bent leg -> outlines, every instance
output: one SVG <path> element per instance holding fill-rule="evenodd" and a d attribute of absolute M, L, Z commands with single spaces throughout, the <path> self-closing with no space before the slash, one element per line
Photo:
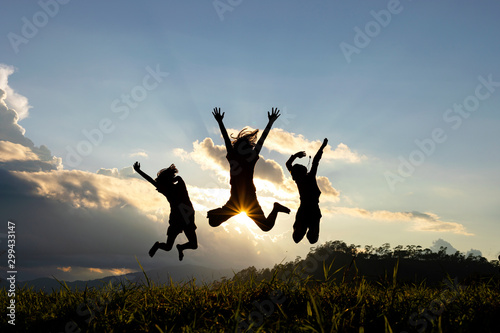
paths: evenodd
<path fill-rule="evenodd" d="M 293 234 L 292 236 L 295 243 L 299 243 L 302 240 L 306 233 L 308 228 L 307 229 L 306 219 L 305 221 L 306 216 L 305 212 L 302 206 L 300 206 L 297 212 L 295 222 L 293 226 Z"/>
<path fill-rule="evenodd" d="M 149 254 L 152 258 L 156 253 L 159 248 L 160 249 L 166 251 L 170 251 L 172 248 L 176 238 L 182 230 L 174 225 L 170 225 L 168 229 L 167 230 L 167 241 L 165 242 L 155 242 L 154 246 L 149 250 Z"/>
<path fill-rule="evenodd" d="M 261 230 L 266 231 L 270 230 L 270 229 L 267 224 L 267 220 L 262 209 L 255 196 L 255 199 L 249 204 L 247 204 L 245 209 L 248 217 L 253 220 L 256 224 Z"/>
<path fill-rule="evenodd" d="M 159 244 L 158 240 L 151 248 L 148 253 L 149 253 L 149 256 L 152 257 L 155 255 L 159 247 L 160 242 Z"/>
<path fill-rule="evenodd" d="M 163 250 L 166 251 L 170 251 L 172 248 L 176 238 L 183 231 L 177 227 L 171 224 L 167 230 L 167 239 L 166 243 L 158 243 L 158 248 Z"/>
<path fill-rule="evenodd" d="M 186 249 L 192 249 L 194 250 L 198 248 L 197 236 L 194 228 L 189 228 L 188 230 L 184 230 L 184 232 L 188 240 L 188 242 L 183 244 L 179 244 L 176 246 L 179 253 L 179 259 L 181 262 L 184 256 L 183 251 Z"/>
<path fill-rule="evenodd" d="M 162 242 L 155 242 L 155 243 L 149 251 L 150 258 L 151 257 L 153 257 L 156 253 L 158 249 L 161 249 L 165 251 L 169 251 L 172 249 L 174 241 L 175 241 L 175 237 L 171 237 L 169 236 L 166 243 Z"/>
<path fill-rule="evenodd" d="M 315 226 L 311 226 L 310 225 L 309 230 L 307 233 L 307 239 L 309 240 L 310 244 L 313 244 L 317 242 L 319 237 L 319 221 L 317 222 L 313 222 Z"/>
<path fill-rule="evenodd" d="M 307 237 L 310 243 L 313 244 L 317 242 L 319 237 L 320 222 L 321 216 L 322 216 L 318 206 L 318 208 L 313 211 L 315 212 L 312 212 L 312 216 L 310 217 L 309 230 L 307 234 Z"/>
<path fill-rule="evenodd" d="M 276 202 L 275 201 L 273 208 L 273 209 L 266 219 L 262 225 L 263 226 L 259 225 L 263 231 L 268 231 L 272 229 L 274 227 L 278 212 L 282 212 L 288 214 L 290 213 L 290 209 Z"/>
<path fill-rule="evenodd" d="M 307 229 L 304 225 L 299 223 L 299 224 L 294 225 L 294 229 L 293 234 L 292 236 L 295 243 L 299 243 L 302 240 L 306 233 Z"/>
<path fill-rule="evenodd" d="M 220 208 L 214 209 L 207 212 L 207 217 L 209 221 L 210 226 L 215 227 L 219 226 L 221 224 L 226 221 L 230 218 L 240 213 L 236 208 L 231 199 L 225 204 L 225 205 Z"/>
<path fill-rule="evenodd" d="M 160 249 L 164 250 L 165 251 L 170 251 L 172 248 L 175 241 L 175 239 L 177 236 L 178 235 L 173 236 L 169 235 L 167 237 L 167 242 L 165 243 L 160 243 Z"/>

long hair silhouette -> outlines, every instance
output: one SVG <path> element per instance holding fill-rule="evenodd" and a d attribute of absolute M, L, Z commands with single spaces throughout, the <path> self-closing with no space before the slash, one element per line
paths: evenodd
<path fill-rule="evenodd" d="M 275 201 L 272 212 L 266 217 L 257 199 L 255 186 L 253 182 L 253 178 L 255 166 L 259 158 L 259 153 L 270 130 L 274 122 L 279 116 L 279 109 L 272 108 L 272 113 L 268 113 L 268 124 L 257 142 L 258 130 L 252 130 L 245 128 L 238 133 L 231 141 L 223 122 L 224 113 L 220 113 L 220 108 L 214 108 L 213 115 L 219 125 L 225 144 L 227 153 L 226 157 L 230 166 L 230 176 L 231 194 L 229 199 L 224 206 L 208 211 L 207 216 L 212 227 L 216 227 L 241 212 L 245 212 L 248 217 L 254 221 L 261 230 L 268 231 L 273 228 L 278 213 L 283 212 L 288 214 L 291 210 Z"/>
<path fill-rule="evenodd" d="M 141 170 L 139 162 L 135 162 L 133 166 L 135 171 L 152 184 L 161 193 L 166 197 L 170 205 L 170 209 L 169 226 L 167 230 L 167 238 L 166 242 L 155 242 L 149 251 L 149 255 L 153 257 L 159 248 L 165 251 L 170 251 L 178 235 L 183 232 L 187 238 L 188 242 L 176 245 L 179 256 L 179 260 L 183 259 L 184 255 L 183 251 L 186 249 L 197 249 L 198 245 L 197 240 L 196 227 L 194 220 L 194 211 L 193 206 L 190 200 L 186 186 L 182 178 L 176 175 L 178 171 L 175 165 L 171 164 L 168 168 L 161 169 L 157 174 L 157 178 L 153 179 Z"/>

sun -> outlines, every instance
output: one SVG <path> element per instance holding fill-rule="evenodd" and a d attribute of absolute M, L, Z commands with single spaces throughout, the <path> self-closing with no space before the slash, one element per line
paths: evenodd
<path fill-rule="evenodd" d="M 252 223 L 252 220 L 247 216 L 246 212 L 242 211 L 242 212 L 235 216 L 234 217 L 235 221 L 239 224 L 243 225 L 247 225 L 250 223 Z"/>

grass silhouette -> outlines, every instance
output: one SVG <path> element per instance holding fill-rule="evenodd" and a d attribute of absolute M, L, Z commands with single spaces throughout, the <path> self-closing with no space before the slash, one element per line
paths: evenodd
<path fill-rule="evenodd" d="M 182 283 L 155 284 L 143 270 L 147 283 L 121 282 L 100 287 L 71 291 L 63 281 L 60 289 L 49 293 L 25 287 L 16 291 L 16 330 L 27 332 L 142 332 L 297 332 L 301 331 L 318 332 L 470 332 L 474 331 L 493 332 L 497 326 L 497 319 L 500 312 L 500 285 L 497 279 L 491 279 L 468 285 L 462 285 L 457 281 L 449 278 L 438 286 L 428 286 L 424 283 L 398 283 L 398 265 L 394 266 L 393 272 L 382 281 L 369 281 L 361 276 L 347 280 L 331 279 L 339 270 L 332 271 L 332 266 L 323 262 L 319 267 L 324 278 L 319 281 L 311 275 L 304 275 L 297 266 L 292 270 L 275 269 L 270 278 L 258 280 L 252 274 L 243 279 L 236 275 L 232 278 L 198 286 L 194 280 Z M 4 288 L 0 293 L 0 305 L 5 309 L 8 301 L 7 292 Z M 7 316 L 2 316 L 0 324 L 2 333 L 13 327 L 7 323 Z"/>

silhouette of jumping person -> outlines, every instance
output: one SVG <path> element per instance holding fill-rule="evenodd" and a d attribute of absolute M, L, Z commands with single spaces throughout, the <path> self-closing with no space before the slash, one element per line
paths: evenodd
<path fill-rule="evenodd" d="M 269 121 L 259 140 L 255 143 L 257 136 L 258 130 L 251 131 L 244 127 L 232 142 L 223 123 L 224 112 L 221 115 L 220 108 L 214 108 L 213 115 L 219 125 L 225 144 L 227 152 L 226 157 L 230 166 L 230 183 L 231 187 L 229 199 L 225 205 L 219 208 L 208 211 L 207 216 L 212 227 L 216 227 L 226 221 L 230 218 L 242 212 L 246 213 L 248 217 L 254 221 L 260 229 L 266 232 L 273 228 L 278 212 L 289 213 L 290 209 L 276 202 L 271 213 L 266 217 L 257 199 L 253 178 L 255 166 L 259 158 L 259 154 L 273 124 L 280 115 L 278 109 L 272 108 L 272 112 L 267 114 Z"/>
<path fill-rule="evenodd" d="M 298 152 L 291 156 L 286 163 L 287 168 L 291 174 L 293 179 L 296 183 L 298 188 L 300 199 L 300 205 L 296 215 L 296 219 L 293 228 L 293 239 L 295 243 L 299 243 L 307 233 L 307 238 L 311 244 L 316 243 L 319 237 L 319 225 L 322 215 L 319 206 L 319 199 L 321 192 L 317 184 L 316 175 L 319 163 L 324 149 L 329 141 L 325 138 L 321 146 L 313 159 L 311 170 L 308 172 L 305 166 L 298 164 L 292 165 L 295 159 L 303 157 L 307 155 L 304 151 Z"/>
<path fill-rule="evenodd" d="M 195 231 L 197 227 L 194 221 L 194 210 L 188 194 L 186 186 L 183 180 L 180 176 L 175 176 L 178 171 L 174 164 L 167 168 L 160 170 L 157 174 L 157 178 L 154 180 L 140 169 L 140 164 L 136 161 L 133 166 L 135 171 L 148 181 L 155 186 L 158 191 L 166 197 L 170 205 L 171 212 L 169 218 L 169 226 L 167 230 L 167 239 L 166 243 L 157 241 L 149 251 L 149 255 L 153 257 L 158 249 L 169 251 L 172 249 L 176 237 L 183 231 L 188 240 L 187 243 L 176 245 L 179 255 L 179 260 L 182 260 L 184 256 L 183 251 L 186 249 L 197 249 L 198 245 L 197 240 L 197 236 Z"/>

